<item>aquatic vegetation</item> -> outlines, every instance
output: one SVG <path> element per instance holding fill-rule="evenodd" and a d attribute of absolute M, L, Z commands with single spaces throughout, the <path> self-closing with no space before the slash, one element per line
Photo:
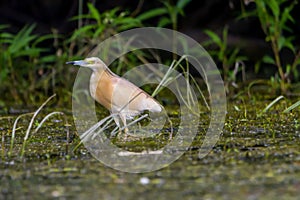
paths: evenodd
<path fill-rule="evenodd" d="M 283 113 L 287 113 L 295 109 L 300 106 L 300 100 L 298 101 L 284 110 Z"/>
<path fill-rule="evenodd" d="M 281 95 L 279 96 L 266 106 L 261 112 L 256 115 L 259 117 L 260 117 L 264 114 L 271 108 L 275 105 L 281 100 L 287 99 L 283 96 Z M 297 101 L 297 102 L 293 104 L 287 108 L 282 111 L 283 113 L 287 113 L 295 109 L 300 106 L 300 101 Z"/>
<path fill-rule="evenodd" d="M 282 112 L 288 105 L 292 105 L 291 100 L 283 98 L 272 106 L 258 119 L 257 114 L 265 108 L 266 101 L 261 97 L 255 97 L 262 100 L 251 101 L 244 96 L 245 105 L 239 98 L 229 102 L 227 119 L 221 138 L 209 154 L 202 159 L 198 159 L 198 151 L 205 136 L 205 124 L 209 122 L 209 117 L 203 113 L 200 129 L 197 136 L 190 147 L 182 157 L 171 165 L 159 171 L 142 174 L 130 174 L 115 171 L 98 162 L 86 151 L 84 146 L 80 146 L 66 157 L 64 149 L 59 149 L 60 153 L 53 151 L 43 152 L 44 145 L 39 146 L 36 140 L 27 140 L 28 151 L 33 145 L 38 147 L 36 157 L 25 151 L 24 157 L 25 161 L 19 162 L 13 154 L 10 159 L 6 158 L 0 162 L 1 174 L 1 188 L 6 188 L 8 195 L 13 197 L 21 195 L 29 191 L 31 195 L 48 197 L 59 196 L 78 196 L 78 190 L 84 197 L 90 197 L 92 191 L 99 197 L 104 197 L 108 195 L 116 197 L 133 197 L 137 190 L 147 197 L 152 198 L 154 193 L 145 193 L 145 187 L 151 188 L 151 191 L 159 191 L 161 197 L 162 193 L 168 197 L 173 194 L 187 196 L 180 190 L 168 192 L 172 188 L 180 188 L 185 191 L 189 191 L 189 196 L 196 199 L 200 196 L 204 195 L 214 198 L 223 198 L 225 193 L 228 197 L 253 197 L 253 193 L 259 198 L 274 197 L 279 189 L 282 197 L 296 197 L 299 193 L 297 186 L 299 182 L 299 130 L 299 109 L 294 109 L 287 113 Z M 138 152 L 157 148 L 156 143 L 162 142 L 158 139 L 125 141 L 111 139 L 118 147 L 129 151 Z M 179 113 L 169 108 L 175 132 Z M 47 134 L 54 131 L 58 135 L 64 134 L 57 124 L 52 124 L 51 129 L 47 129 Z M 141 185 L 140 181 L 141 177 L 148 177 L 149 181 L 147 185 Z M 61 137 L 53 142 L 60 144 L 65 143 L 65 137 Z M 74 148 L 80 141 L 73 139 L 69 147 Z M 17 140 L 23 140 L 23 135 L 17 134 Z M 114 192 L 115 187 L 119 187 L 122 192 Z M 18 186 L 24 184 L 31 186 L 24 188 Z M 277 97 L 270 97 L 269 103 Z M 244 110 L 248 111 L 245 119 Z M 263 192 L 256 187 L 264 188 Z M 131 193 L 132 186 L 136 187 Z M 75 126 L 71 120 L 71 127 Z M 29 138 L 33 135 L 31 130 Z M 71 130 L 71 134 L 77 131 Z M 101 186 L 102 190 L 97 189 Z"/>
<path fill-rule="evenodd" d="M 24 137 L 23 140 L 22 148 L 20 153 L 20 157 L 23 158 L 26 151 L 25 148 L 29 138 L 30 138 L 30 132 L 32 136 L 34 134 L 42 127 L 42 126 L 46 120 L 50 119 L 48 118 L 54 115 L 66 115 L 62 112 L 56 112 L 58 111 L 52 112 L 44 117 L 41 121 L 38 125 L 34 131 L 31 130 L 36 117 L 47 103 L 53 98 L 57 95 L 55 94 L 50 97 L 34 112 L 30 113 L 26 113 L 18 116 L 15 121 L 13 126 L 12 131 L 10 142 L 10 149 L 7 154 L 9 158 L 10 157 L 11 157 L 14 146 L 14 142 L 16 137 L 16 133 L 18 121 L 22 118 L 29 115 L 33 115 L 29 123 Z M 68 127 L 69 125 L 66 117 L 64 117 L 66 129 L 66 138 L 67 136 L 66 145 L 66 154 L 68 154 L 69 133 L 69 129 Z M 5 145 L 1 146 L 4 147 L 4 146 Z"/>

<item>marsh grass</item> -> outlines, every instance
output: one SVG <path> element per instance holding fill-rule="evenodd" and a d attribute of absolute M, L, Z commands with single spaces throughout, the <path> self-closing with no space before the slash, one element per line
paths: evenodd
<path fill-rule="evenodd" d="M 167 72 L 163 77 L 158 85 L 154 91 L 152 95 L 153 97 L 157 95 L 163 88 L 163 86 L 166 87 L 173 82 L 177 83 L 176 82 L 176 79 L 181 75 L 175 76 L 177 77 L 172 77 L 172 71 L 178 69 L 182 70 L 186 81 L 186 94 L 182 94 L 179 89 L 177 84 L 177 90 L 183 102 L 191 112 L 197 116 L 199 116 L 199 113 L 195 113 L 191 106 L 197 104 L 197 99 L 194 98 L 191 87 L 191 83 L 195 86 L 197 94 L 198 93 L 199 94 L 207 109 L 210 110 L 210 108 L 204 94 L 200 88 L 198 84 L 194 78 L 190 73 L 189 66 L 188 58 L 192 58 L 190 57 L 192 56 L 184 55 L 177 61 L 178 60 L 173 60 Z M 207 79 L 208 78 L 204 77 L 203 78 L 206 84 L 207 83 Z M 202 69 L 202 71 L 204 71 L 203 67 L 200 62 L 199 65 Z M 180 63 L 184 62 L 185 60 L 185 67 Z"/>
<path fill-rule="evenodd" d="M 36 117 L 42 109 L 52 98 L 56 96 L 56 94 L 53 95 L 46 100 L 34 113 L 31 119 L 27 129 L 26 132 L 23 142 L 21 153 L 21 159 L 24 155 L 25 151 L 25 147 L 31 131 L 32 126 Z"/>
<path fill-rule="evenodd" d="M 268 112 L 268 110 L 269 110 L 281 100 L 285 100 L 286 98 L 283 96 L 281 95 L 279 96 L 267 105 L 261 112 L 257 114 L 257 117 L 261 117 L 264 114 Z M 296 102 L 287 108 L 283 111 L 281 112 L 283 113 L 287 113 L 295 109 L 300 106 L 300 100 Z"/>
<path fill-rule="evenodd" d="M 271 107 L 272 107 L 281 100 L 285 98 L 285 97 L 281 95 L 282 96 L 279 96 L 266 106 L 258 115 L 259 118 L 262 114 L 266 113 Z"/>
<path fill-rule="evenodd" d="M 13 149 L 14 145 L 14 142 L 16 134 L 15 134 L 17 129 L 17 125 L 20 119 L 24 117 L 29 115 L 33 115 L 35 113 L 33 112 L 31 113 L 27 113 L 19 115 L 14 122 L 12 130 L 12 135 L 10 143 L 10 149 L 8 153 L 9 158 L 12 154 Z"/>
<path fill-rule="evenodd" d="M 291 111 L 300 106 L 300 100 L 298 101 L 284 110 L 283 113 L 287 113 Z"/>
<path fill-rule="evenodd" d="M 35 119 L 37 116 L 50 100 L 54 98 L 57 94 L 54 94 L 47 99 L 35 112 L 30 113 L 26 113 L 18 116 L 14 122 L 12 130 L 12 134 L 10 144 L 10 148 L 8 152 L 8 157 L 11 157 L 13 151 L 15 138 L 16 136 L 17 125 L 20 119 L 26 117 L 24 116 L 32 115 L 31 119 L 29 123 L 24 137 L 20 154 L 20 158 L 23 158 L 25 153 L 26 153 L 25 148 L 29 139 L 30 139 L 30 134 L 31 136 L 36 133 L 37 133 L 40 128 L 42 127 L 46 120 L 47 120 L 54 115 L 60 115 L 64 116 L 64 121 L 66 128 L 66 138 L 67 136 L 66 145 L 66 154 L 68 154 L 69 136 L 69 126 L 68 121 L 65 114 L 62 112 L 52 112 L 44 117 L 39 124 L 35 129 L 33 132 L 32 129 Z"/>

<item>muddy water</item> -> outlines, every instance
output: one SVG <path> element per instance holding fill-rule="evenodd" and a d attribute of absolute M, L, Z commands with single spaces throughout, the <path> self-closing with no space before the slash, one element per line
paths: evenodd
<path fill-rule="evenodd" d="M 69 146 L 65 145 L 67 140 L 65 122 L 58 117 L 51 118 L 36 134 L 31 136 L 25 148 L 24 156 L 20 157 L 24 135 L 30 118 L 26 118 L 18 124 L 17 135 L 9 158 L 8 154 L 10 146 L 11 132 L 16 116 L 1 116 L 0 132 L 2 137 L 0 171 L 0 199 L 154 199 L 298 199 L 300 195 L 300 112 L 299 108 L 287 114 L 281 113 L 291 102 L 285 101 L 273 107 L 265 114 L 259 117 L 256 115 L 271 101 L 250 101 L 246 104 L 242 101 L 235 100 L 229 103 L 225 127 L 219 140 L 210 153 L 203 159 L 198 159 L 198 151 L 202 143 L 206 122 L 188 150 L 174 163 L 158 171 L 140 174 L 133 174 L 117 171 L 106 166 L 91 156 L 84 146 L 80 146 L 76 151 L 72 151 L 79 141 L 70 112 L 67 112 L 70 125 L 70 131 Z M 119 146 L 128 149 L 145 146 L 151 150 L 152 144 L 145 141 L 124 141 L 115 139 Z M 171 115 L 176 120 L 176 111 Z M 158 138 L 154 141 L 159 142 Z"/>

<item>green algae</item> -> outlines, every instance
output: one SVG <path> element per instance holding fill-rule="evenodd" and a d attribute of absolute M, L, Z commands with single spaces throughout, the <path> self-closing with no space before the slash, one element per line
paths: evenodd
<path fill-rule="evenodd" d="M 16 116 L 5 116 L 1 120 L 0 131 L 4 139 L 1 144 L 2 154 L 0 165 L 0 199 L 26 199 L 30 198 L 37 199 L 83 199 L 87 198 L 100 199 L 228 199 L 297 199 L 300 194 L 299 190 L 300 180 L 300 112 L 297 108 L 288 113 L 282 113 L 293 102 L 286 99 L 275 105 L 261 115 L 257 115 L 273 100 L 257 99 L 246 100 L 236 99 L 229 103 L 225 126 L 218 142 L 206 157 L 199 159 L 198 154 L 209 123 L 208 113 L 203 113 L 199 125 L 199 132 L 192 144 L 180 158 L 169 166 L 158 171 L 140 174 L 130 174 L 114 170 L 106 166 L 92 157 L 82 144 L 76 151 L 66 151 L 65 123 L 60 117 L 47 121 L 43 127 L 28 140 L 24 158 L 20 159 L 19 154 L 29 119 L 21 121 L 18 129 L 12 158 L 8 158 L 6 153 L 9 148 L 12 124 Z M 165 132 L 158 137 L 140 140 L 123 140 L 117 137 L 112 137 L 112 141 L 121 148 L 131 151 L 154 150 L 168 143 L 168 130 L 166 126 Z M 79 138 L 73 123 L 70 128 L 70 136 L 69 145 L 71 149 L 79 143 Z M 170 110 L 175 129 L 178 124 L 175 117 L 180 113 Z M 68 121 L 72 123 L 72 115 L 67 110 Z"/>

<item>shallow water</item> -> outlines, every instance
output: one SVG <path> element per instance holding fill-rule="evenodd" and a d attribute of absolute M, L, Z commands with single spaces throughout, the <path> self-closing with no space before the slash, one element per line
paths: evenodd
<path fill-rule="evenodd" d="M 9 149 L 12 128 L 15 117 L 9 118 L 1 118 L 0 132 L 3 140 L 1 144 L 2 154 L 0 165 L 0 199 L 131 199 L 283 199 L 297 199 L 300 195 L 300 114 L 299 107 L 286 115 L 281 112 L 293 102 L 286 100 L 279 103 L 260 117 L 256 115 L 271 101 L 249 101 L 246 105 L 241 101 L 235 100 L 229 103 L 225 127 L 219 140 L 210 153 L 202 159 L 198 159 L 198 151 L 201 145 L 205 128 L 207 123 L 203 122 L 199 134 L 184 154 L 176 161 L 170 165 L 160 170 L 148 173 L 134 174 L 117 171 L 106 166 L 91 156 L 84 146 L 80 146 L 75 152 L 71 151 L 79 142 L 70 112 L 66 111 L 70 125 L 70 142 L 67 147 L 66 128 L 62 118 L 56 117 L 51 118 L 40 131 L 31 137 L 26 146 L 24 157 L 20 157 L 23 139 L 30 117 L 20 122 L 11 158 L 6 155 Z M 139 141 L 124 141 L 116 139 L 117 145 L 131 151 L 137 146 L 150 149 L 154 147 L 155 142 L 159 143 L 159 139 Z M 171 115 L 175 119 L 176 111 Z"/>

